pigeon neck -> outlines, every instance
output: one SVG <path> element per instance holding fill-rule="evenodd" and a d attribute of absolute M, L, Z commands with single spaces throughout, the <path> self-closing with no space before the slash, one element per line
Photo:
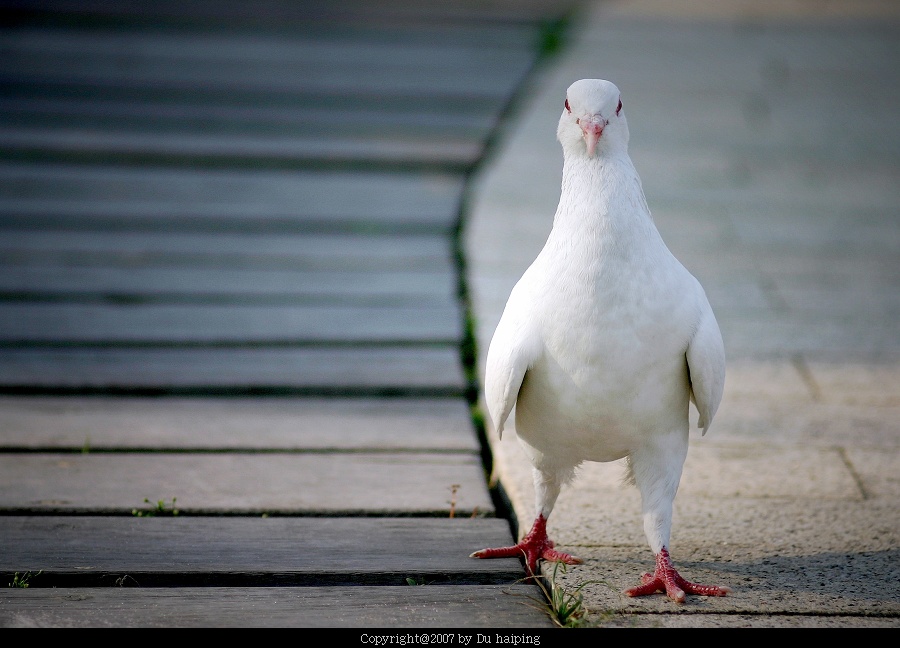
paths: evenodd
<path fill-rule="evenodd" d="M 561 225 L 567 228 L 600 227 L 617 229 L 634 225 L 635 210 L 621 207 L 634 204 L 634 191 L 640 192 L 640 181 L 628 154 L 610 154 L 607 150 L 604 154 L 589 158 L 583 154 L 571 154 L 564 157 L 560 202 L 554 225 Z"/>

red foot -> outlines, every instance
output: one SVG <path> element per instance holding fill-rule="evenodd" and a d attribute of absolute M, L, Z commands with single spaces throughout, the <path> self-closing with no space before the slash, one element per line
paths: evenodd
<path fill-rule="evenodd" d="M 546 530 L 546 520 L 543 515 L 539 515 L 530 531 L 518 544 L 507 547 L 482 549 L 471 554 L 470 557 L 483 558 L 512 557 L 520 557 L 524 555 L 529 576 L 535 576 L 537 572 L 537 564 L 539 559 L 562 562 L 568 564 L 581 564 L 582 560 L 569 554 L 555 550 L 553 542 L 548 538 Z"/>
<path fill-rule="evenodd" d="M 642 584 L 629 589 L 624 592 L 629 597 L 643 596 L 659 592 L 665 593 L 669 598 L 678 603 L 683 603 L 687 593 L 708 596 L 724 596 L 732 591 L 729 587 L 704 585 L 690 582 L 681 577 L 673 566 L 667 549 L 663 547 L 656 558 L 656 568 L 654 574 L 644 573 L 641 579 Z"/>

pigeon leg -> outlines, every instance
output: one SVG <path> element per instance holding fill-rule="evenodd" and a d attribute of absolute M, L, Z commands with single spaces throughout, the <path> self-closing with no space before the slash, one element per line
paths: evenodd
<path fill-rule="evenodd" d="M 554 543 L 548 538 L 546 530 L 546 519 L 541 513 L 536 519 L 531 530 L 522 540 L 515 545 L 504 547 L 483 549 L 472 553 L 469 557 L 482 558 L 515 557 L 525 557 L 528 575 L 534 577 L 537 573 L 537 564 L 540 559 L 551 561 L 563 562 L 567 564 L 581 564 L 582 560 L 567 553 L 561 552 L 554 549 Z"/>
<path fill-rule="evenodd" d="M 625 590 L 625 595 L 632 597 L 643 596 L 659 592 L 665 593 L 669 598 L 678 603 L 683 603 L 687 593 L 706 596 L 724 596 L 732 591 L 729 587 L 697 584 L 686 580 L 677 572 L 673 566 L 667 549 L 664 546 L 656 556 L 656 568 L 653 574 L 646 573 L 642 576 L 641 585 Z"/>

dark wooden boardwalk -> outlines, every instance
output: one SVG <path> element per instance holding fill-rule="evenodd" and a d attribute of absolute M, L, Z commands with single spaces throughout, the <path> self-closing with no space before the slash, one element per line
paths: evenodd
<path fill-rule="evenodd" d="M 466 296 L 458 238 L 469 176 L 486 154 L 504 116 L 573 4 L 490 0 L 486 2 L 155 1 L 26 1 L 3 1 L 0 35 L 0 548 L 0 626 L 549 627 L 517 559 L 478 561 L 467 557 L 475 549 L 513 540 L 502 498 L 487 485 L 490 457 L 470 408 L 474 388 Z"/>

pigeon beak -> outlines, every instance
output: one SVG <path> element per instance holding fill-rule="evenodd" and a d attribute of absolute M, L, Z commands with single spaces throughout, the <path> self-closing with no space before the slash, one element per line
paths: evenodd
<path fill-rule="evenodd" d="M 588 157 L 593 157 L 598 141 L 602 134 L 604 128 L 608 122 L 600 116 L 591 115 L 589 117 L 579 120 L 586 146 Z"/>

